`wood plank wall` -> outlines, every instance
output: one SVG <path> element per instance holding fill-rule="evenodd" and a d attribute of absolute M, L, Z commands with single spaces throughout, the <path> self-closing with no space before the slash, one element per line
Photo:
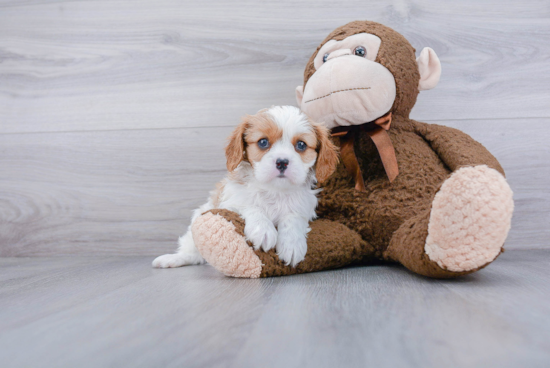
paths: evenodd
<path fill-rule="evenodd" d="M 0 1 L 0 256 L 93 255 L 157 255 L 174 249 L 177 237 L 187 228 L 191 210 L 203 202 L 212 186 L 224 175 L 223 141 L 242 115 L 273 105 L 294 103 L 294 88 L 302 82 L 304 64 L 321 40 L 333 29 L 355 19 L 377 20 L 403 33 L 418 50 L 430 45 L 442 61 L 443 75 L 438 88 L 422 93 L 411 116 L 416 119 L 460 128 L 487 146 L 501 160 L 515 194 L 516 210 L 507 248 L 523 249 L 549 247 L 550 220 L 550 3 L 546 1 L 487 0 L 349 1 L 159 1 L 41 1 Z"/>

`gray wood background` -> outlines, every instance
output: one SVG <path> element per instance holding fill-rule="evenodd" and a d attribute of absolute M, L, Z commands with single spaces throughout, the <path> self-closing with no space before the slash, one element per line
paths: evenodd
<path fill-rule="evenodd" d="M 225 173 L 223 148 L 225 138 L 243 115 L 275 104 L 295 104 L 294 88 L 301 83 L 304 64 L 320 41 L 334 28 L 356 19 L 370 19 L 389 25 L 405 35 L 417 49 L 430 45 L 442 60 L 443 74 L 438 88 L 422 93 L 411 116 L 416 119 L 460 128 L 487 146 L 502 163 L 515 194 L 516 210 L 507 247 L 516 249 L 549 248 L 550 225 L 550 1 L 452 1 L 430 0 L 406 1 L 195 1 L 0 1 L 0 256 L 93 255 L 155 255 L 174 250 L 176 239 L 187 227 L 191 210 L 204 201 L 208 192 Z"/>

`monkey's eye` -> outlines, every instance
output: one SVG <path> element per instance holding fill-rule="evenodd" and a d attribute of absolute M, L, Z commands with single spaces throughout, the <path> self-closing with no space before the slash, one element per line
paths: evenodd
<path fill-rule="evenodd" d="M 302 141 L 298 141 L 295 146 L 296 151 L 301 152 L 305 151 L 307 147 L 306 143 Z"/>
<path fill-rule="evenodd" d="M 326 53 L 323 57 L 323 62 L 326 62 L 328 58 L 329 54 L 330 53 Z"/>
<path fill-rule="evenodd" d="M 354 54 L 361 57 L 365 57 L 366 55 L 366 51 L 365 47 L 361 46 L 359 46 L 354 49 Z"/>
<path fill-rule="evenodd" d="M 263 150 L 268 148 L 269 147 L 269 143 L 268 139 L 265 138 L 261 138 L 257 143 L 259 147 L 259 148 Z"/>

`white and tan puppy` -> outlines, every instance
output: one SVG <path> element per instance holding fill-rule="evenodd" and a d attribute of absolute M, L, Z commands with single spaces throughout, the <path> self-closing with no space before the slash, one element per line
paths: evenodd
<path fill-rule="evenodd" d="M 296 107 L 282 106 L 263 110 L 252 116 L 246 116 L 230 137 L 226 150 L 227 166 L 229 173 L 211 194 L 207 202 L 193 212 L 191 224 L 203 213 L 212 209 L 227 209 L 238 213 L 245 221 L 245 237 L 253 244 L 255 249 L 269 250 L 275 247 L 280 259 L 293 267 L 303 260 L 307 251 L 307 234 L 310 229 L 308 223 L 316 217 L 317 195 L 319 190 L 315 188 L 316 183 L 324 181 L 334 172 L 338 161 L 337 148 L 330 142 L 328 129 L 312 121 Z M 206 263 L 195 247 L 190 225 L 186 234 L 179 238 L 179 247 L 177 253 L 164 255 L 156 258 L 153 262 L 154 267 L 165 268 Z"/>

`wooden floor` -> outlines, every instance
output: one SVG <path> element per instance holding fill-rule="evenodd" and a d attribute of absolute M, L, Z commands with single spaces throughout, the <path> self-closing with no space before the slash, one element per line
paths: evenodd
<path fill-rule="evenodd" d="M 151 269 L 151 257 L 0 258 L 0 367 L 15 367 L 364 367 L 548 367 L 550 358 L 550 250 L 516 250 L 506 252 L 493 264 L 478 273 L 456 280 L 433 280 L 414 275 L 399 266 L 375 266 L 351 268 L 297 276 L 256 280 L 226 278 L 209 266 L 193 266 L 169 270 Z"/>

